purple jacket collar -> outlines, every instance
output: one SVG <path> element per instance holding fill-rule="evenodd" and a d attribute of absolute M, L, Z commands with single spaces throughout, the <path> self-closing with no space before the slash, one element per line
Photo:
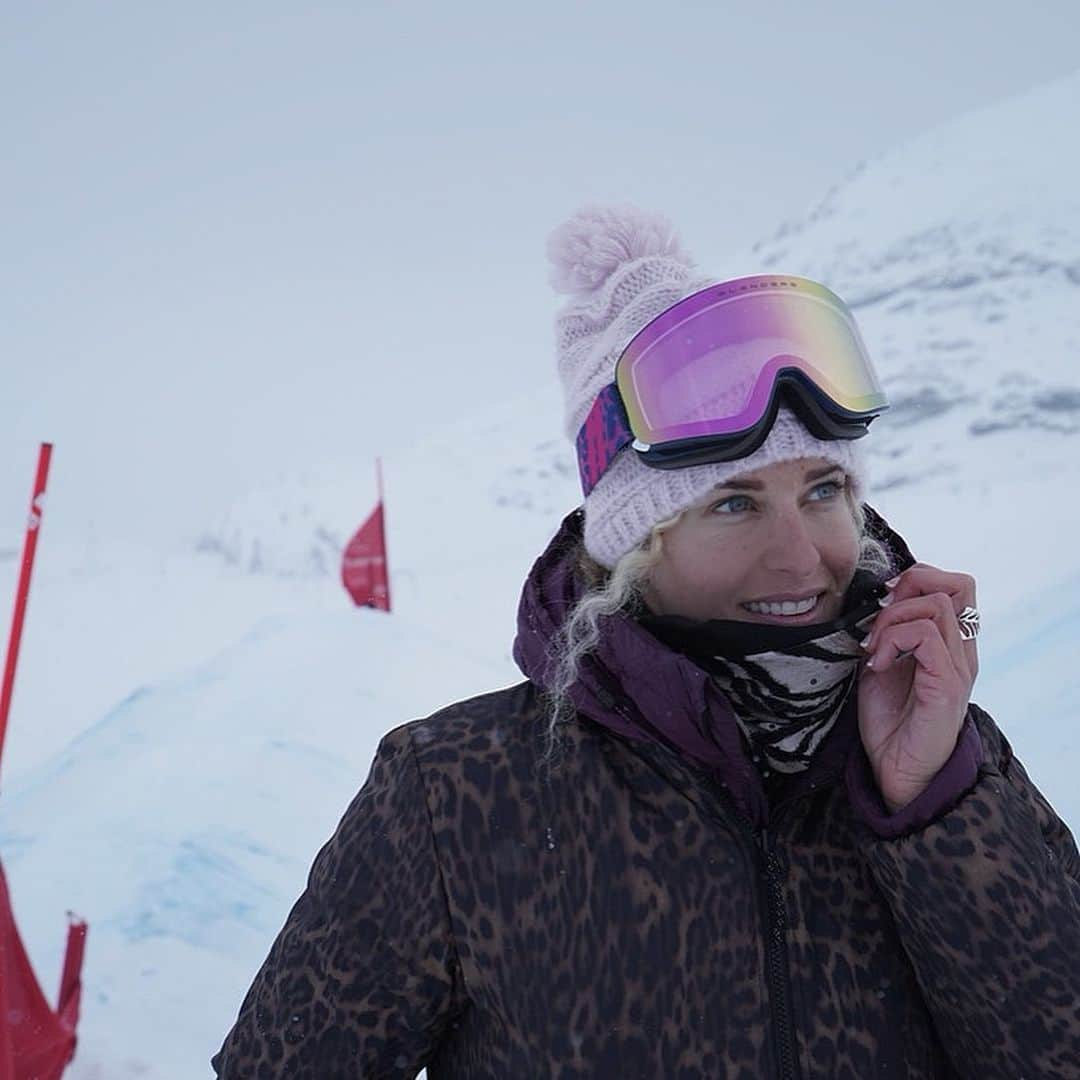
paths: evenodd
<path fill-rule="evenodd" d="M 634 620 L 620 615 L 603 621 L 600 643 L 587 658 L 569 697 L 580 714 L 626 738 L 663 744 L 713 775 L 730 793 L 742 813 L 757 824 L 767 819 L 767 799 L 759 772 L 747 756 L 732 710 L 707 673 L 690 659 L 666 647 Z M 552 663 L 548 649 L 560 625 L 584 587 L 575 565 L 584 520 L 580 509 L 570 514 L 527 578 L 520 601 L 514 657 L 526 677 L 542 688 L 549 683 Z M 816 754 L 810 768 L 793 781 L 790 798 L 841 775 L 857 733 L 855 707 L 845 709 Z M 867 507 L 870 527 L 892 552 L 897 571 L 915 562 L 904 541 L 875 513 Z"/>

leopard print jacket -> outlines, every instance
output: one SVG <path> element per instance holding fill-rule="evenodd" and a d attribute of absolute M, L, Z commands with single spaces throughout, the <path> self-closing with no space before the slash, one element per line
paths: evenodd
<path fill-rule="evenodd" d="M 974 713 L 989 756 L 975 786 L 947 813 L 919 833 L 884 840 L 858 827 L 841 784 L 825 784 L 774 818 L 767 847 L 737 820 L 718 788 L 662 747 L 622 740 L 590 722 L 569 726 L 558 767 L 537 773 L 543 723 L 534 686 L 526 683 L 402 727 L 383 738 L 368 781 L 313 865 L 308 883 L 256 978 L 215 1064 L 219 1078 L 406 1078 L 427 1066 L 429 1078 L 759 1078 L 785 1075 L 837 1080 L 965 1077 L 1006 1080 L 1080 1077 L 1080 864 L 1075 843 L 985 712 Z M 783 971 L 771 972 L 771 934 L 783 940 Z M 778 998 L 785 1002 L 786 1033 L 775 1031 Z"/>

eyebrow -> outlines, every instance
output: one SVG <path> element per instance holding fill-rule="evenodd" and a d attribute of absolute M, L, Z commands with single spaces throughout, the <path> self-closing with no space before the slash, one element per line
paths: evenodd
<path fill-rule="evenodd" d="M 715 490 L 727 489 L 738 490 L 762 490 L 764 486 L 762 482 L 750 480 L 733 480 L 717 485 Z M 820 479 L 833 473 L 843 471 L 842 466 L 834 465 L 809 471 L 805 475 L 804 482 L 809 482 Z"/>

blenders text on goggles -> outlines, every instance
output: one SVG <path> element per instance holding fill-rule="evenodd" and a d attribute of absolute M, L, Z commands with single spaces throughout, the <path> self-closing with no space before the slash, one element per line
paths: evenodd
<path fill-rule="evenodd" d="M 855 439 L 866 435 L 870 422 L 889 406 L 850 311 L 839 297 L 817 282 L 792 276 L 758 275 L 715 284 L 682 299 L 648 323 L 627 345 L 616 364 L 615 380 L 600 392 L 576 440 L 582 488 L 586 497 L 620 452 L 630 445 L 643 463 L 661 469 L 740 459 L 764 443 L 783 398 L 813 435 L 821 439 Z"/>

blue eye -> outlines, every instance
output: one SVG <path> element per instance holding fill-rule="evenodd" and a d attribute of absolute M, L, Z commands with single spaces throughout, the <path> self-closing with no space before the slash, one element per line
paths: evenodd
<path fill-rule="evenodd" d="M 815 486 L 812 492 L 817 492 L 824 488 L 832 488 L 836 491 L 829 497 L 833 497 L 844 489 L 845 483 L 837 480 L 829 480 Z"/>
<path fill-rule="evenodd" d="M 742 495 L 738 495 L 727 498 L 716 504 L 713 508 L 714 512 L 731 503 L 741 500 L 752 503 L 748 496 Z M 727 513 L 738 513 L 738 510 L 731 510 Z"/>

